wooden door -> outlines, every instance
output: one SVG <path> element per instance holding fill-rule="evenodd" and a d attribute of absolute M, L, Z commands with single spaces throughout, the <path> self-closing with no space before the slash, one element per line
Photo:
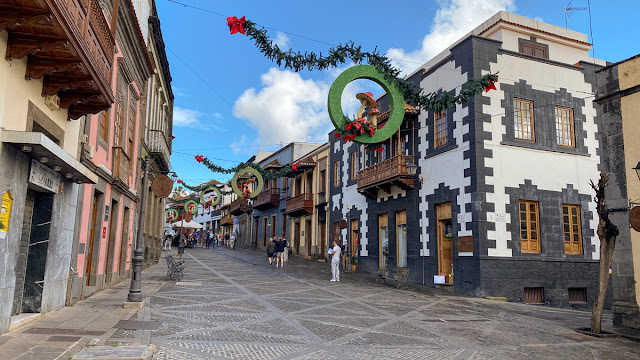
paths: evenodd
<path fill-rule="evenodd" d="M 340 244 L 340 229 L 339 222 L 335 222 L 334 224 L 333 222 L 333 241 L 336 241 L 337 244 Z M 331 246 L 332 248 L 332 243 Z"/>
<path fill-rule="evenodd" d="M 128 251 L 127 251 L 129 243 L 129 225 L 130 209 L 125 206 L 123 218 L 123 222 L 120 246 L 119 259 L 119 275 L 122 276 L 124 275 L 126 262 L 126 258 Z"/>
<path fill-rule="evenodd" d="M 110 283 L 112 279 L 113 271 L 113 259 L 115 255 L 115 241 L 117 226 L 118 219 L 117 214 L 117 202 L 112 201 L 110 215 L 110 230 L 108 236 L 107 249 L 106 247 L 107 252 L 105 262 L 105 268 L 104 272 L 105 276 L 105 282 Z"/>
<path fill-rule="evenodd" d="M 312 240 L 311 221 L 309 220 L 306 221 L 305 232 L 305 244 L 307 248 L 307 255 L 310 257 L 312 253 L 311 249 L 312 245 Z"/>
<path fill-rule="evenodd" d="M 255 229 L 254 240 L 255 246 L 257 249 L 258 240 L 258 236 L 257 232 L 259 225 L 259 219 L 255 219 L 253 228 Z M 263 245 L 266 246 L 266 243 Z"/>
<path fill-rule="evenodd" d="M 93 254 L 94 244 L 97 226 L 97 219 L 99 194 L 94 193 L 93 204 L 91 212 L 90 233 L 87 246 L 87 259 L 85 268 L 85 272 L 86 286 L 89 286 L 90 284 L 93 259 Z"/>
<path fill-rule="evenodd" d="M 451 216 L 451 202 L 436 205 L 438 246 L 438 269 L 439 275 L 444 275 L 447 284 L 453 284 L 453 276 L 452 272 L 453 268 L 453 228 Z"/>
<path fill-rule="evenodd" d="M 267 238 L 267 218 L 265 217 L 263 217 L 263 243 L 266 248 Z M 257 225 L 256 227 L 256 234 L 257 232 Z"/>
<path fill-rule="evenodd" d="M 357 245 L 358 241 L 358 219 L 351 219 L 351 233 L 350 242 L 351 256 L 357 256 L 358 252 L 358 248 L 359 246 Z"/>
<path fill-rule="evenodd" d="M 272 217 L 271 228 L 271 237 L 274 238 L 276 237 L 276 221 L 277 219 L 275 215 Z"/>
<path fill-rule="evenodd" d="M 294 230 L 296 255 L 299 255 L 300 239 L 300 224 L 298 221 L 296 224 L 295 222 Z"/>
<path fill-rule="evenodd" d="M 324 255 L 326 248 L 325 244 L 326 240 L 326 223 L 319 223 L 320 231 L 320 238 L 319 236 L 320 247 L 319 258 L 323 260 L 325 255 Z"/>

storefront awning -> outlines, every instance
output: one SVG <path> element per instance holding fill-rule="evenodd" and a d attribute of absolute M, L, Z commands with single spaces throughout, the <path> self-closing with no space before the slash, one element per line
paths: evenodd
<path fill-rule="evenodd" d="M 0 135 L 0 141 L 21 151 L 32 158 L 42 162 L 43 157 L 47 159 L 45 165 L 59 172 L 64 179 L 78 183 L 97 183 L 98 179 L 97 175 L 91 171 L 41 132 L 34 132 L 3 130 Z"/>

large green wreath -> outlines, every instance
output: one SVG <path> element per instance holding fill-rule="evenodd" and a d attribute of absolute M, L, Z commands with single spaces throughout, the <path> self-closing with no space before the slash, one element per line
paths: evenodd
<path fill-rule="evenodd" d="M 263 178 L 261 174 L 258 170 L 251 167 L 247 167 L 237 171 L 234 175 L 231 181 L 231 185 L 233 190 L 239 197 L 243 198 L 245 196 L 239 188 L 238 190 L 238 186 L 237 182 L 240 175 L 246 173 L 250 173 L 254 175 L 257 179 L 258 184 L 255 190 L 250 193 L 249 198 L 253 198 L 257 196 L 262 190 L 264 183 Z"/>
<path fill-rule="evenodd" d="M 211 203 L 211 207 L 216 205 L 220 202 L 221 198 L 221 193 L 219 189 L 214 186 L 210 186 L 201 191 L 200 198 L 201 204 L 206 204 L 206 202 L 204 198 L 205 193 L 212 189 L 216 194 L 216 200 Z"/>
<path fill-rule="evenodd" d="M 384 74 L 380 73 L 374 66 L 368 65 L 358 65 L 347 69 L 338 76 L 331 86 L 328 97 L 328 111 L 332 122 L 339 131 L 343 129 L 347 120 L 343 113 L 341 101 L 342 94 L 346 86 L 351 82 L 358 79 L 367 79 L 375 82 L 383 88 L 390 100 L 390 116 L 385 126 L 377 130 L 373 136 L 366 134 L 358 135 L 354 141 L 359 143 L 368 144 L 373 144 L 382 142 L 394 135 L 400 127 L 404 118 L 404 98 L 400 90 L 396 84 L 386 80 Z"/>

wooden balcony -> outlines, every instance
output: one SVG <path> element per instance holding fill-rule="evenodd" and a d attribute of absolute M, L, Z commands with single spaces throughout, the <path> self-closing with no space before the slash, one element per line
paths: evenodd
<path fill-rule="evenodd" d="M 211 211 L 211 214 L 210 214 L 212 218 L 219 217 L 221 216 L 222 212 L 222 210 L 218 209 L 219 210 L 215 210 Z"/>
<path fill-rule="evenodd" d="M 235 200 L 230 204 L 230 213 L 233 215 L 240 215 L 246 213 L 247 211 L 248 206 L 246 201 L 243 198 L 239 198 Z"/>
<path fill-rule="evenodd" d="M 131 161 L 126 153 L 123 148 L 119 147 L 113 147 L 112 166 L 112 173 L 115 180 L 119 180 L 117 185 L 122 188 L 126 190 L 129 186 L 129 180 L 131 168 Z"/>
<path fill-rule="evenodd" d="M 0 0 L 0 31 L 7 30 L 9 34 L 6 56 L 7 60 L 27 58 L 26 79 L 43 79 L 42 96 L 57 95 L 60 99 L 60 107 L 68 109 L 70 119 L 76 119 L 83 115 L 109 109 L 114 99 L 109 83 L 112 67 L 115 43 L 106 20 L 97 0 Z"/>
<path fill-rule="evenodd" d="M 313 200 L 313 194 L 309 193 L 305 193 L 300 195 L 293 197 L 287 199 L 285 212 L 291 216 L 298 216 L 309 215 L 313 213 L 313 207 L 314 209 Z"/>
<path fill-rule="evenodd" d="M 233 219 L 231 215 L 225 215 L 227 216 L 223 216 L 220 221 L 220 225 L 223 226 L 233 225 Z"/>
<path fill-rule="evenodd" d="M 280 203 L 280 188 L 272 188 L 264 190 L 257 196 L 253 206 L 256 209 L 261 210 L 276 207 L 278 207 Z"/>
<path fill-rule="evenodd" d="M 357 176 L 358 182 L 358 191 L 367 196 L 373 197 L 377 197 L 377 189 L 380 188 L 390 193 L 391 185 L 397 185 L 404 189 L 413 188 L 414 184 L 413 178 L 407 173 L 407 164 L 414 162 L 414 156 L 410 155 L 399 155 L 372 166 L 359 171 Z"/>

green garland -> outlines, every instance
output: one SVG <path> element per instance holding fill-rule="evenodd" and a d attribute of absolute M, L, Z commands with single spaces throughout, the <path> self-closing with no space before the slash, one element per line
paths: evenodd
<path fill-rule="evenodd" d="M 365 60 L 383 74 L 387 80 L 396 82 L 408 104 L 424 109 L 438 112 L 455 108 L 456 104 L 463 104 L 471 97 L 482 92 L 483 90 L 491 88 L 498 79 L 497 74 L 487 74 L 478 79 L 472 79 L 468 81 L 458 95 L 452 96 L 447 91 L 439 95 L 435 93 L 421 94 L 423 89 L 415 86 L 405 79 L 399 78 L 400 70 L 392 66 L 390 59 L 378 53 L 377 48 L 372 52 L 362 51 L 362 46 L 357 46 L 352 42 L 348 42 L 344 45 L 341 44 L 328 50 L 329 56 L 318 55 L 312 52 L 303 54 L 292 50 L 282 51 L 269 37 L 266 30 L 256 28 L 256 24 L 248 20 L 244 24 L 245 34 L 255 41 L 256 47 L 269 59 L 276 62 L 277 66 L 283 66 L 297 72 L 305 68 L 309 70 L 315 69 L 322 70 L 329 68 L 334 68 L 350 59 L 356 64 L 360 64 Z"/>
<path fill-rule="evenodd" d="M 291 165 L 286 165 L 278 171 L 274 172 L 270 172 L 265 170 L 259 165 L 255 163 L 249 162 L 244 162 L 234 167 L 228 168 L 224 168 L 211 162 L 208 158 L 202 156 L 199 161 L 203 164 L 213 172 L 217 173 L 226 174 L 236 173 L 240 170 L 249 167 L 258 170 L 262 176 L 264 180 L 272 180 L 284 177 L 289 173 L 292 169 Z"/>

